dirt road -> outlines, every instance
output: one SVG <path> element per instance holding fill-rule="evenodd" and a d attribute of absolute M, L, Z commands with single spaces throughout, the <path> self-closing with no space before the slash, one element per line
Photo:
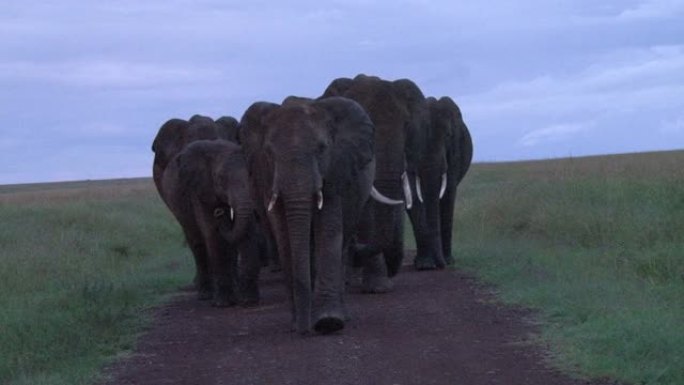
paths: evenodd
<path fill-rule="evenodd" d="M 534 328 L 524 321 L 527 311 L 495 304 L 490 295 L 472 279 L 457 271 L 416 272 L 409 269 L 397 275 L 394 292 L 382 295 L 366 295 L 351 293 L 347 298 L 353 320 L 337 335 L 303 337 L 289 331 L 289 313 L 284 298 L 284 288 L 273 273 L 266 273 L 262 291 L 262 306 L 252 309 L 235 308 L 221 309 L 211 308 L 208 303 L 196 301 L 191 293 L 181 295 L 172 304 L 158 310 L 153 328 L 143 336 L 134 355 L 110 367 L 111 384 L 190 384 L 195 385 L 246 384 L 367 384 L 371 385 L 448 384 L 458 385 L 511 384 L 522 385 L 609 384 L 613 382 L 588 382 L 572 379 L 544 366 L 541 350 L 523 342 Z"/>

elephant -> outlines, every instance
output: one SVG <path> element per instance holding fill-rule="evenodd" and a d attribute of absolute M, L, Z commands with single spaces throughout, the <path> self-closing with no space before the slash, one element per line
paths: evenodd
<path fill-rule="evenodd" d="M 374 184 L 381 194 L 393 200 L 393 205 L 379 204 L 375 201 L 369 201 L 363 215 L 358 234 L 358 246 L 355 251 L 355 263 L 363 267 L 362 291 L 369 293 L 382 293 L 391 290 L 392 284 L 390 278 L 396 275 L 401 267 L 404 256 L 404 205 L 408 210 L 413 207 L 413 194 L 409 181 L 410 176 L 417 173 L 421 155 L 423 151 L 425 129 L 429 122 L 429 115 L 424 95 L 414 83 L 407 79 L 392 81 L 383 80 L 377 77 L 360 74 L 353 79 L 345 78 L 334 79 L 324 92 L 322 96 L 342 96 L 355 100 L 366 110 L 375 126 L 375 144 L 376 172 Z M 441 260 L 441 265 L 446 264 Z"/>
<path fill-rule="evenodd" d="M 163 174 L 166 167 L 172 158 L 185 148 L 189 143 L 197 140 L 222 138 L 236 142 L 237 122 L 233 117 L 222 117 L 215 122 L 211 118 L 200 115 L 193 115 L 189 121 L 181 119 L 173 118 L 164 123 L 160 128 L 152 144 L 152 150 L 155 154 L 153 165 L 153 180 L 159 194 L 162 199 L 166 203 L 165 195 L 163 191 L 162 180 Z"/>
<path fill-rule="evenodd" d="M 261 262 L 260 258 L 263 251 L 261 247 L 243 152 L 237 144 L 222 139 L 216 140 L 201 140 L 190 143 L 169 162 L 163 175 L 162 184 L 168 206 L 181 226 L 186 239 L 195 259 L 197 270 L 196 283 L 200 299 L 212 299 L 212 304 L 217 307 L 230 306 L 239 302 L 248 305 L 257 303 L 259 299 L 257 282 Z"/>
<path fill-rule="evenodd" d="M 336 97 L 312 100 L 290 97 L 282 105 L 265 102 L 256 102 L 247 109 L 240 122 L 240 139 L 247 157 L 247 165 L 257 207 L 261 215 L 265 215 L 274 233 L 286 279 L 294 329 L 302 335 L 313 331 L 325 334 L 343 329 L 349 316 L 344 301 L 344 264 L 355 235 L 359 218 L 371 192 L 375 171 L 374 148 L 374 126 L 362 107 L 352 100 Z"/>
<path fill-rule="evenodd" d="M 469 168 L 473 154 L 473 146 L 471 136 L 463 120 L 460 109 L 450 97 L 435 98 L 430 96 L 427 101 L 430 118 L 430 123 L 427 127 L 427 131 L 424 151 L 420 161 L 417 174 L 411 176 L 411 184 L 418 198 L 409 212 L 417 244 L 417 254 L 413 264 L 417 270 L 426 270 L 441 267 L 436 261 L 443 259 L 448 264 L 453 263 L 452 248 L 452 237 L 454 210 L 457 188 Z"/>

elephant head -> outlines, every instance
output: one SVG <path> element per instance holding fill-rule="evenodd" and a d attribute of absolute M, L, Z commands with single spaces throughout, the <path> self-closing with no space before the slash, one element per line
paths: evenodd
<path fill-rule="evenodd" d="M 342 282 L 344 243 L 353 233 L 358 216 L 370 192 L 373 178 L 373 125 L 364 111 L 357 103 L 345 98 L 325 98 L 309 101 L 302 98 L 289 98 L 282 106 L 270 103 L 255 103 L 246 111 L 241 121 L 240 139 L 245 148 L 251 178 L 257 191 L 257 200 L 268 217 L 276 237 L 280 254 L 289 283 L 295 326 L 300 333 L 306 333 L 312 328 L 323 333 L 335 331 L 343 327 L 345 318 L 342 297 L 344 286 Z M 315 292 L 312 292 L 312 265 L 316 272 Z"/>
<path fill-rule="evenodd" d="M 457 186 L 468 170 L 472 157 L 472 142 L 458 106 L 448 96 L 437 99 L 430 97 L 427 101 L 430 117 L 430 122 L 425 134 L 425 149 L 422 155 L 418 172 L 413 181 L 419 201 L 410 213 L 410 217 L 413 223 L 418 247 L 415 265 L 419 270 L 440 267 L 438 262 L 442 257 L 446 263 L 451 263 L 451 235 L 453 223 L 453 212 Z"/>

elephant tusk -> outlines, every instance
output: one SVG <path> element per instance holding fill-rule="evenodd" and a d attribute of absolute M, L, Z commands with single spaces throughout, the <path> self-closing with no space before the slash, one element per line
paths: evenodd
<path fill-rule="evenodd" d="M 442 174 L 442 179 L 440 191 L 439 196 L 440 199 L 442 199 L 446 190 L 447 186 L 447 176 L 446 172 Z"/>
<path fill-rule="evenodd" d="M 416 186 L 416 190 L 417 196 L 420 202 L 422 203 L 424 202 L 422 194 L 421 183 L 420 177 L 418 176 L 416 176 L 416 180 L 415 184 Z"/>
<path fill-rule="evenodd" d="M 377 201 L 384 204 L 393 205 L 397 205 L 402 204 L 405 202 L 401 200 L 395 200 L 387 197 L 383 195 L 373 186 L 372 185 L 371 193 L 371 197 Z"/>
<path fill-rule="evenodd" d="M 274 192 L 272 195 L 271 199 L 268 205 L 268 209 L 266 209 L 270 212 L 273 208 L 277 200 L 278 196 L 278 194 Z"/>
<path fill-rule="evenodd" d="M 230 207 L 230 217 L 231 223 L 234 219 L 234 211 L 232 207 Z"/>
<path fill-rule="evenodd" d="M 411 209 L 413 204 L 412 198 L 412 194 L 411 190 L 408 176 L 406 172 L 404 172 L 401 177 L 402 181 L 402 185 L 406 202 L 406 207 L 407 209 Z"/>
<path fill-rule="evenodd" d="M 317 206 L 318 210 L 321 210 L 323 206 L 323 195 L 321 190 L 319 190 L 317 194 Z"/>

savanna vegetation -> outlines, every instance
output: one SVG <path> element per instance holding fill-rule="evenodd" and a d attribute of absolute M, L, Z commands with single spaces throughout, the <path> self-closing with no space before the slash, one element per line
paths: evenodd
<path fill-rule="evenodd" d="M 168 298 L 168 294 L 189 283 L 192 276 L 192 262 L 183 246 L 180 229 L 159 199 L 150 179 L 9 186 L 0 186 L 0 349 L 0 383 L 15 385 L 67 384 L 71 385 L 91 383 L 104 363 L 121 352 L 130 348 L 150 315 L 142 310 Z"/>
<path fill-rule="evenodd" d="M 606 376 L 637 384 L 684 384 L 684 192 L 684 151 L 515 163 L 475 164 L 459 189 L 455 244 L 456 264 L 494 285 L 501 300 L 538 309 L 535 321 L 541 324 L 539 342 L 548 347 L 550 363 L 583 376 Z M 0 187 L 0 384 L 91 384 L 104 363 L 132 347 L 136 337 L 150 317 L 146 309 L 165 300 L 192 279 L 192 261 L 183 245 L 180 229 L 162 203 L 149 179 L 11 186 Z"/>
<path fill-rule="evenodd" d="M 548 161 L 474 165 L 462 186 L 457 204 L 456 248 L 457 266 L 469 270 L 497 287 L 500 296 L 505 302 L 525 305 L 538 310 L 542 329 L 541 341 L 549 347 L 551 363 L 580 375 L 615 378 L 632 384 L 684 384 L 684 151 L 665 152 L 553 160 Z"/>

